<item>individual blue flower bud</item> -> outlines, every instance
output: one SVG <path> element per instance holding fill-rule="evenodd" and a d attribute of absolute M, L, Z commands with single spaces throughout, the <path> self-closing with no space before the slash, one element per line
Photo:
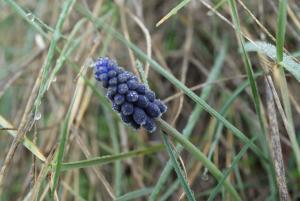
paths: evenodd
<path fill-rule="evenodd" d="M 117 75 L 118 75 L 124 72 L 124 69 L 121 67 L 117 67 L 118 68 L 115 68 L 116 73 L 117 71 Z"/>
<path fill-rule="evenodd" d="M 102 81 L 102 85 L 105 89 L 106 88 L 109 86 L 108 81 Z"/>
<path fill-rule="evenodd" d="M 133 114 L 133 118 L 136 123 L 140 125 L 142 125 L 146 123 L 147 116 L 143 109 L 141 109 L 137 107 L 135 107 L 134 110 Z"/>
<path fill-rule="evenodd" d="M 137 128 L 138 130 L 141 126 L 136 123 L 134 122 L 136 121 L 131 121 L 130 124 L 133 128 L 137 130 Z"/>
<path fill-rule="evenodd" d="M 124 121 L 122 122 L 128 123 L 132 122 L 132 116 L 130 115 L 124 115 L 122 112 L 120 115 L 122 120 Z"/>
<path fill-rule="evenodd" d="M 125 99 L 124 95 L 116 94 L 114 97 L 114 103 L 118 105 L 120 105 L 124 103 Z"/>
<path fill-rule="evenodd" d="M 108 84 L 111 86 L 115 86 L 119 83 L 118 82 L 116 77 L 112 77 L 114 78 L 109 79 Z"/>
<path fill-rule="evenodd" d="M 96 67 L 105 66 L 107 66 L 109 62 L 110 59 L 107 57 L 103 57 L 105 58 L 101 58 L 97 60 L 96 61 L 95 63 Z"/>
<path fill-rule="evenodd" d="M 146 108 L 146 111 L 149 116 L 155 118 L 159 117 L 161 114 L 159 107 L 155 104 L 151 102 L 150 101 Z"/>
<path fill-rule="evenodd" d="M 117 87 L 115 86 L 111 86 L 113 87 L 108 87 L 107 94 L 106 92 L 107 97 L 111 100 L 113 100 L 114 95 L 117 93 Z"/>
<path fill-rule="evenodd" d="M 149 102 L 149 101 L 144 95 L 140 95 L 139 94 L 138 99 L 136 103 L 137 106 L 142 108 L 146 108 Z"/>
<path fill-rule="evenodd" d="M 136 102 L 138 100 L 139 96 L 137 92 L 135 91 L 129 91 L 126 96 L 126 100 L 130 102 Z"/>
<path fill-rule="evenodd" d="M 119 84 L 118 87 L 118 93 L 123 94 L 127 93 L 128 89 L 128 88 L 127 84 L 123 83 L 124 84 Z"/>
<path fill-rule="evenodd" d="M 105 73 L 107 73 L 107 68 L 102 66 L 98 66 L 100 67 L 96 67 L 95 74 L 98 75 Z"/>
<path fill-rule="evenodd" d="M 138 88 L 139 87 L 139 83 L 135 80 L 133 79 L 129 79 L 131 80 L 127 81 L 128 88 L 132 90 L 134 90 Z"/>
<path fill-rule="evenodd" d="M 116 61 L 110 59 L 107 65 L 109 68 L 116 68 L 118 66 Z"/>
<path fill-rule="evenodd" d="M 140 94 L 145 94 L 145 93 L 147 89 L 145 85 L 140 83 L 139 83 L 137 88 L 136 91 Z"/>
<path fill-rule="evenodd" d="M 118 75 L 118 82 L 121 83 L 127 82 L 129 79 L 129 77 L 130 79 L 132 75 L 128 72 L 126 71 L 124 71 L 124 72 Z"/>
<path fill-rule="evenodd" d="M 129 115 L 133 114 L 134 110 L 133 104 L 126 102 L 121 106 L 121 110 L 122 114 L 127 115 Z"/>
<path fill-rule="evenodd" d="M 156 125 L 153 119 L 148 117 L 147 116 L 145 124 L 143 126 L 147 131 L 151 133 L 155 131 L 156 129 Z"/>
<path fill-rule="evenodd" d="M 153 102 L 159 107 L 161 113 L 165 113 L 167 111 L 167 107 L 161 100 L 157 99 Z"/>
<path fill-rule="evenodd" d="M 152 102 L 155 100 L 155 93 L 154 92 L 150 90 L 146 90 L 145 95 L 151 103 Z"/>
<path fill-rule="evenodd" d="M 111 70 L 107 73 L 109 78 L 112 78 L 117 76 L 117 72 L 115 70 Z"/>
<path fill-rule="evenodd" d="M 102 81 L 107 81 L 108 79 L 108 78 L 107 74 L 100 74 L 99 76 L 99 80 Z"/>

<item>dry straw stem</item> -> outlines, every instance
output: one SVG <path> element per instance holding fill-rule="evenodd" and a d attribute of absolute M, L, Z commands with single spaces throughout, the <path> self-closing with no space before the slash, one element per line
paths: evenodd
<path fill-rule="evenodd" d="M 151 36 L 149 32 L 149 31 L 146 26 L 143 22 L 142 19 L 140 19 L 135 15 L 128 9 L 124 5 L 124 8 L 123 8 L 128 14 L 136 23 L 140 28 L 145 36 L 146 43 L 147 55 L 150 58 L 152 58 L 152 43 Z M 149 62 L 146 61 L 145 66 L 145 77 L 148 78 L 150 66 Z"/>
<path fill-rule="evenodd" d="M 32 115 L 32 109 L 35 99 L 36 95 L 37 95 L 42 75 L 42 70 L 41 70 L 36 80 L 28 100 L 23 114 L 22 119 L 17 131 L 17 135 L 14 139 L 5 158 L 4 163 L 1 169 L 0 174 L 0 198 L 1 198 L 3 190 L 4 190 L 4 178 L 8 168 L 11 162 L 15 152 L 18 146 L 21 142 L 26 134 L 30 129 L 33 124 L 34 119 L 34 115 Z"/>
<path fill-rule="evenodd" d="M 189 6 L 189 10 L 187 18 L 187 28 L 185 40 L 183 47 L 183 59 L 182 64 L 180 81 L 184 84 L 186 83 L 186 79 L 188 70 L 189 60 L 191 53 L 192 49 L 193 35 L 194 30 L 193 21 L 193 8 Z M 176 125 L 176 122 L 178 118 L 182 111 L 184 99 L 184 95 L 181 95 L 178 102 L 179 102 L 178 106 L 176 107 L 177 109 L 175 112 L 174 119 L 173 117 L 172 124 L 173 126 Z"/>
<path fill-rule="evenodd" d="M 50 169 L 49 166 L 54 156 L 54 148 L 48 156 L 40 171 L 40 172 L 36 180 L 34 180 L 34 183 L 30 191 L 26 197 L 30 197 L 29 201 L 34 201 L 38 200 L 38 196 L 42 183 L 47 175 Z"/>
<path fill-rule="evenodd" d="M 279 191 L 280 199 L 282 201 L 288 201 L 289 197 L 286 182 L 284 166 L 281 146 L 280 139 L 280 135 L 278 127 L 277 117 L 272 91 L 267 78 L 265 76 L 265 84 L 266 96 L 267 100 L 266 101 L 268 114 L 269 122 L 269 134 L 271 147 L 271 151 L 274 164 L 277 182 Z"/>
<path fill-rule="evenodd" d="M 13 83 L 15 81 L 22 75 L 27 68 L 29 68 L 31 63 L 43 53 L 44 49 L 40 49 L 36 51 L 30 57 L 21 63 L 17 70 L 14 71 L 10 73 L 6 76 L 6 79 L 0 80 L 0 98 L 3 96 L 6 91 Z"/>

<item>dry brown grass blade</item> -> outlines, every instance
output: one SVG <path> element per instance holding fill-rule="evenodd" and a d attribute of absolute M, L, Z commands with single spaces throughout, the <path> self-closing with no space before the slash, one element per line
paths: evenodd
<path fill-rule="evenodd" d="M 266 101 L 269 121 L 269 135 L 270 139 L 271 151 L 273 159 L 278 186 L 280 198 L 281 201 L 286 201 L 290 200 L 287 188 L 285 173 L 284 162 L 282 154 L 281 144 L 280 141 L 280 135 L 278 127 L 278 124 L 273 94 L 267 78 L 265 78 L 265 83 L 266 87 L 265 88 L 267 101 L 266 99 Z"/>
<path fill-rule="evenodd" d="M 119 7 L 120 11 L 121 25 L 124 36 L 127 41 L 131 41 L 128 29 L 127 19 L 125 14 L 124 1 L 125 0 L 120 0 L 116 2 Z M 140 78 L 139 73 L 136 67 L 135 66 L 135 62 L 136 60 L 132 50 L 128 47 L 128 51 L 131 63 L 131 68 L 133 72 L 134 72 L 136 76 Z"/>
<path fill-rule="evenodd" d="M 180 80 L 181 82 L 185 84 L 186 80 L 187 72 L 188 72 L 189 60 L 192 48 L 193 36 L 194 29 L 193 24 L 193 10 L 194 10 L 190 5 L 187 19 L 187 27 L 186 36 L 183 48 L 184 50 L 183 60 L 182 65 Z M 171 124 L 174 125 L 175 125 L 178 118 L 182 110 L 183 106 L 184 99 L 184 95 L 181 95 L 179 100 L 178 107 Z"/>
<path fill-rule="evenodd" d="M 33 55 L 29 57 L 26 61 L 22 62 L 22 63 L 18 69 L 12 72 L 7 75 L 6 79 L 1 80 L 0 83 L 0 98 L 2 97 L 5 92 L 11 85 L 11 84 L 19 78 L 29 66 L 33 61 L 43 53 L 44 49 L 41 49 L 33 53 Z"/>
<path fill-rule="evenodd" d="M 30 129 L 34 120 L 34 118 L 32 114 L 31 115 L 31 110 L 35 100 L 35 98 L 38 92 L 41 79 L 42 71 L 40 71 L 38 76 L 36 80 L 30 95 L 26 105 L 25 110 L 23 114 L 22 119 L 17 132 L 17 136 L 14 139 L 5 158 L 3 165 L 0 172 L 0 198 L 1 198 L 4 186 L 4 178 L 6 173 L 9 166 L 12 161 L 12 159 L 18 146 L 21 142 L 23 138 Z"/>
<path fill-rule="evenodd" d="M 116 3 L 124 13 L 123 14 L 121 13 L 123 19 L 124 16 L 125 18 L 125 11 L 133 21 L 139 26 L 143 33 L 145 37 L 146 43 L 146 49 L 147 55 L 150 59 L 152 56 L 152 42 L 150 33 L 143 20 L 141 16 L 140 17 L 141 13 L 137 13 L 139 14 L 139 17 L 137 16 L 129 9 L 124 5 L 124 1 L 116 0 Z M 127 23 L 126 21 L 122 21 L 122 18 L 121 20 L 121 21 L 123 24 L 124 35 L 129 38 Z M 145 66 L 145 77 L 147 78 L 149 74 L 149 62 L 146 61 Z M 143 2 L 135 2 L 134 5 L 135 6 L 142 12 L 142 6 Z M 128 36 L 125 35 L 128 34 Z"/>
<path fill-rule="evenodd" d="M 53 149 L 48 156 L 40 171 L 40 172 L 35 182 L 34 183 L 33 187 L 31 189 L 30 194 L 31 192 L 30 199 L 28 200 L 32 201 L 36 201 L 38 197 L 38 196 L 42 183 L 47 175 L 47 174 L 49 170 L 49 165 L 53 159 L 54 157 L 54 150 L 56 149 Z"/>

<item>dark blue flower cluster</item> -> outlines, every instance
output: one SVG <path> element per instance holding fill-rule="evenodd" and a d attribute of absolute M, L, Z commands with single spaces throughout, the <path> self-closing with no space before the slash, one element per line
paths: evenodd
<path fill-rule="evenodd" d="M 136 76 L 130 72 L 129 72 L 118 66 L 116 62 L 107 57 L 96 59 L 94 66 L 94 73 L 96 80 L 100 81 L 103 87 L 108 89 L 106 95 L 112 102 L 112 107 L 115 111 L 119 112 L 121 118 L 125 123 L 130 124 L 133 128 L 138 129 L 142 126 L 149 132 L 154 132 L 156 129 L 156 125 L 154 119 L 160 117 L 167 109 L 166 105 L 162 103 L 159 99 L 156 99 L 155 93 L 149 89 L 143 84 L 139 82 Z"/>

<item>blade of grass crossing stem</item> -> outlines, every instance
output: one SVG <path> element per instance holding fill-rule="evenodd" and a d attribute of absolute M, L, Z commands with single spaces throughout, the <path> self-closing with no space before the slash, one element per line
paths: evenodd
<path fill-rule="evenodd" d="M 283 59 L 284 45 L 285 37 L 286 25 L 287 11 L 287 7 L 288 1 L 286 0 L 279 0 L 279 10 L 277 26 L 276 39 L 277 60 L 279 69 L 275 69 L 274 73 L 279 76 L 275 76 L 275 80 L 276 79 L 280 89 L 283 103 L 285 112 L 289 123 L 289 133 L 288 131 L 289 136 L 296 159 L 297 167 L 299 174 L 300 172 L 300 150 L 299 145 L 297 142 L 293 120 L 292 111 L 290 102 L 289 97 L 289 92 L 284 70 L 282 63 Z"/>
<path fill-rule="evenodd" d="M 129 47 L 142 59 L 148 62 L 152 68 L 171 82 L 175 86 L 180 89 L 195 102 L 203 107 L 203 109 L 216 118 L 222 122 L 223 122 L 226 127 L 232 131 L 235 136 L 239 138 L 242 142 L 247 143 L 250 141 L 241 131 L 234 126 L 226 119 L 215 110 L 186 86 L 182 83 L 169 72 L 160 65 L 155 61 L 150 58 L 140 49 L 135 45 L 128 41 L 118 32 L 108 26 L 101 20 L 95 19 L 91 13 L 86 9 L 82 7 L 77 5 L 76 7 L 79 12 L 92 21 L 97 27 L 101 27 L 105 31 L 111 34 L 116 38 Z M 261 151 L 256 145 L 252 143 L 251 146 L 251 150 L 258 156 L 268 160 Z"/>
<path fill-rule="evenodd" d="M 160 26 L 163 23 L 169 18 L 173 15 L 176 15 L 178 11 L 190 2 L 192 0 L 184 0 L 181 2 L 175 7 L 166 15 L 160 20 L 159 21 L 158 23 L 157 21 L 156 27 Z"/>
<path fill-rule="evenodd" d="M 220 114 L 224 116 L 226 116 L 226 114 L 229 108 L 232 104 L 235 99 L 237 99 L 240 94 L 245 90 L 248 85 L 249 87 L 249 80 L 246 80 L 246 81 L 239 85 L 239 86 L 232 94 L 231 93 L 227 99 L 226 97 L 226 101 L 223 105 L 220 111 Z M 215 148 L 219 141 L 221 136 L 222 130 L 224 125 L 219 121 L 218 121 L 214 132 L 215 134 L 214 133 L 215 138 L 210 148 L 208 156 L 209 160 L 211 158 L 214 152 Z M 262 73 L 258 73 L 253 76 L 256 78 L 260 75 L 262 75 Z"/>
<path fill-rule="evenodd" d="M 70 170 L 75 169 L 90 167 L 102 165 L 114 162 L 117 160 L 124 160 L 128 158 L 155 153 L 160 151 L 164 149 L 164 145 L 160 144 L 156 145 L 150 146 L 146 148 L 119 154 L 115 155 L 110 155 L 99 157 L 78 161 L 72 162 L 62 163 L 61 167 L 61 171 L 66 171 Z"/>
<path fill-rule="evenodd" d="M 177 159 L 176 159 L 175 155 L 172 150 L 171 145 L 169 142 L 168 137 L 163 134 L 162 135 L 163 141 L 169 155 L 170 159 L 167 164 L 168 165 L 170 165 L 170 171 L 172 165 L 177 175 L 177 177 L 181 185 L 185 191 L 188 199 L 190 201 L 195 201 L 194 195 L 185 177 L 181 168 L 178 163 Z M 149 87 L 148 84 L 147 78 L 145 76 L 144 70 L 142 65 L 140 61 L 136 60 L 136 65 L 140 74 L 142 81 L 147 87 Z"/>
<path fill-rule="evenodd" d="M 282 62 L 283 58 L 283 53 L 285 36 L 286 26 L 287 8 L 287 0 L 279 0 L 279 12 L 277 22 L 276 42 L 277 56 L 278 63 Z"/>
<path fill-rule="evenodd" d="M 112 117 L 111 110 L 110 112 L 107 108 L 103 108 L 104 110 L 107 121 L 107 122 L 109 129 L 111 139 L 114 152 L 114 154 L 119 154 L 120 152 L 120 146 L 118 140 L 118 136 L 116 126 L 114 125 L 115 123 Z M 120 196 L 121 195 L 122 179 L 122 170 L 121 161 L 117 160 L 114 163 L 114 178 L 115 192 L 116 196 Z"/>
<path fill-rule="evenodd" d="M 152 188 L 144 188 L 142 189 L 141 189 L 127 193 L 126 194 L 121 196 L 116 199 L 116 201 L 131 201 L 139 198 L 146 195 L 150 194 L 152 190 Z"/>
<path fill-rule="evenodd" d="M 258 116 L 259 121 L 262 133 L 263 134 L 259 135 L 261 146 L 263 149 L 265 155 L 268 156 L 269 154 L 266 144 L 267 144 L 266 137 L 266 129 L 263 117 L 260 106 L 260 99 L 257 86 L 254 77 L 254 75 L 251 62 L 247 53 L 245 50 L 244 41 L 244 39 L 241 33 L 239 18 L 236 5 L 235 0 L 228 0 L 229 5 L 231 10 L 232 21 L 236 28 L 236 33 L 239 43 L 240 48 L 242 49 L 242 53 L 244 64 L 246 68 L 247 76 L 249 80 L 251 88 L 254 103 L 256 112 Z"/>
<path fill-rule="evenodd" d="M 162 133 L 162 136 L 161 134 L 164 143 L 167 150 L 173 166 L 177 175 L 177 177 L 179 180 L 185 192 L 186 196 L 189 201 L 195 201 L 194 195 L 187 181 L 185 176 L 184 175 L 182 168 L 180 167 L 175 155 L 173 151 L 169 142 L 168 136 Z"/>
<path fill-rule="evenodd" d="M 227 49 L 227 42 L 225 39 L 221 47 L 215 62 L 209 75 L 206 81 L 208 83 L 216 80 L 218 77 L 220 73 L 226 55 Z M 157 197 L 159 193 L 162 189 L 170 174 L 172 170 L 172 165 L 171 160 L 169 160 L 163 170 L 149 198 L 149 201 L 152 201 L 157 200 Z M 187 139 L 191 135 L 194 128 L 203 110 L 202 106 L 201 106 L 197 104 L 196 105 L 193 110 L 184 129 L 183 130 L 183 134 Z M 207 99 L 211 91 L 213 86 L 212 85 L 208 85 L 203 88 L 203 89 L 200 96 L 203 100 Z M 176 146 L 176 150 L 179 154 L 183 148 L 180 144 Z"/>
<path fill-rule="evenodd" d="M 36 114 L 41 103 L 41 100 L 44 94 L 46 86 L 48 76 L 51 65 L 51 62 L 54 56 L 54 53 L 58 42 L 61 37 L 61 30 L 63 26 L 65 20 L 70 10 L 70 9 L 75 2 L 75 0 L 66 0 L 68 1 L 64 1 L 61 13 L 60 14 L 52 37 L 47 56 L 46 60 L 43 65 L 42 69 L 42 73 L 41 84 L 39 90 L 38 95 L 35 101 L 35 112 Z"/>
<path fill-rule="evenodd" d="M 35 18 L 35 16 L 31 13 L 26 13 L 15 1 L 11 0 L 5 0 L 6 4 L 7 2 L 11 8 L 16 12 L 24 19 L 35 29 L 43 36 L 46 38 L 49 38 L 47 34 L 37 23 L 35 20 L 31 20 Z"/>
<path fill-rule="evenodd" d="M 62 125 L 60 135 L 59 146 L 58 153 L 55 160 L 54 178 L 53 181 L 51 195 L 51 200 L 55 199 L 54 198 L 54 193 L 58 184 L 58 180 L 60 175 L 64 153 L 65 146 L 67 139 L 69 131 L 68 124 L 74 101 L 76 98 L 77 93 L 77 89 L 76 88 L 71 102 L 71 103 L 69 107 L 65 118 Z"/>
<path fill-rule="evenodd" d="M 178 180 L 178 178 L 176 181 L 172 182 L 172 183 L 167 189 L 165 193 L 160 196 L 159 201 L 164 201 L 168 200 L 171 195 L 173 195 L 174 191 L 175 191 L 179 188 L 178 187 L 180 184 Z"/>
<path fill-rule="evenodd" d="M 245 49 L 245 45 L 244 39 L 241 33 L 240 23 L 235 0 L 228 0 L 229 5 L 230 7 L 233 24 L 235 25 L 236 29 L 236 33 L 239 43 L 239 45 L 242 51 L 243 61 L 246 68 L 247 76 L 250 83 L 255 109 L 258 117 L 261 130 L 261 134 L 258 134 L 260 144 L 262 148 L 264 156 L 271 159 L 268 147 L 267 145 L 266 147 L 267 141 L 266 134 L 267 134 L 265 122 L 267 121 L 264 118 L 261 108 L 261 102 L 257 86 L 254 77 L 254 75 L 251 62 L 247 53 Z M 264 168 L 269 175 L 269 181 L 271 188 L 272 189 L 275 189 L 276 179 L 272 173 L 273 171 L 274 173 L 273 163 L 263 163 L 264 167 Z M 272 195 L 274 195 L 275 192 L 272 190 Z"/>
<path fill-rule="evenodd" d="M 231 166 L 224 174 L 223 178 L 220 180 L 218 184 L 215 188 L 211 193 L 208 199 L 208 201 L 213 201 L 215 198 L 217 194 L 220 190 L 220 189 L 223 185 L 224 182 L 232 171 L 233 171 L 236 166 L 241 158 L 242 158 L 248 149 L 250 145 L 251 144 L 247 143 L 238 154 L 238 155 L 235 156 Z M 253 137 L 251 141 L 254 142 L 256 138 L 256 137 L 257 136 Z"/>
<path fill-rule="evenodd" d="M 22 144 L 33 154 L 42 161 L 45 162 L 46 160 L 45 156 L 42 153 L 39 149 L 31 140 L 26 137 L 24 137 L 23 141 L 22 139 Z M 0 115 L 0 126 L 3 128 L 13 128 L 13 127 L 4 117 Z M 7 131 L 12 137 L 16 137 L 17 135 L 16 130 L 7 130 Z M 1 135 L 1 131 L 0 133 Z"/>
<path fill-rule="evenodd" d="M 172 137 L 177 141 L 193 156 L 198 160 L 206 167 L 208 168 L 208 169 L 215 178 L 219 181 L 223 178 L 223 174 L 222 173 L 203 153 L 188 140 L 180 133 L 166 122 L 161 119 L 159 119 L 156 121 L 160 128 L 167 134 Z M 232 200 L 238 201 L 242 200 L 238 194 L 235 189 L 228 180 L 225 180 L 224 185 L 225 189 L 231 194 Z M 250 145 L 253 142 L 249 142 Z"/>
<path fill-rule="evenodd" d="M 225 116 L 227 111 L 232 104 L 235 99 L 238 98 L 239 94 L 245 90 L 248 85 L 249 87 L 249 80 L 246 80 L 229 96 L 229 95 L 220 111 L 221 115 Z M 218 121 L 216 127 L 215 136 L 215 140 L 214 140 L 209 152 L 208 159 L 210 159 L 221 136 L 221 132 L 223 128 L 224 125 Z M 150 201 L 150 199 L 155 200 L 158 194 L 164 183 L 164 182 L 160 181 L 165 177 L 165 175 L 169 176 L 169 174 L 165 173 L 161 173 L 161 174 L 160 178 L 155 187 L 152 193 L 152 199 L 150 196 L 149 200 Z M 166 197 L 165 199 L 161 199 L 160 201 L 167 200 L 167 196 L 173 194 L 171 193 L 167 193 L 167 191 L 163 197 Z M 173 169 L 166 167 L 170 164 L 167 164 L 164 169 L 163 172 L 167 172 L 165 171 L 167 170 L 171 171 Z M 261 74 L 263 73 L 257 73 L 255 74 L 254 75 L 255 79 L 259 76 L 263 75 Z M 176 190 L 177 184 L 174 188 L 172 184 L 173 190 L 169 189 L 168 188 L 168 192 L 170 191 L 172 192 Z M 207 174 L 208 169 L 206 167 L 204 173 L 205 174 Z M 184 128 L 183 133 L 183 135 L 187 134 Z M 154 190 L 158 191 L 157 192 L 156 191 L 154 195 Z M 181 149 L 176 150 L 179 151 L 183 149 Z M 194 114 L 192 113 L 190 117 Z M 183 146 L 179 145 L 177 145 L 181 147 Z"/>
<path fill-rule="evenodd" d="M 75 25 L 72 31 L 67 39 L 67 42 L 63 48 L 54 68 L 46 85 L 48 90 L 48 88 L 52 81 L 55 77 L 56 75 L 62 67 L 65 61 L 70 55 L 73 51 L 73 50 L 79 46 L 79 40 L 76 40 L 75 37 L 78 32 L 87 20 L 81 19 Z M 77 41 L 77 43 L 73 43 L 73 41 Z"/>

